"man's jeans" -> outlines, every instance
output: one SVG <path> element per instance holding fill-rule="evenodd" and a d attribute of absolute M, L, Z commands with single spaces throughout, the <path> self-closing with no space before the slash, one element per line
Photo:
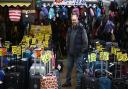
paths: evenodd
<path fill-rule="evenodd" d="M 80 56 L 76 57 L 68 55 L 67 66 L 67 71 L 66 78 L 66 82 L 67 84 L 71 83 L 71 74 L 74 66 L 74 62 L 76 65 L 77 79 L 77 86 L 76 84 L 77 89 L 80 89 L 81 83 L 81 78 L 84 72 L 85 62 L 84 55 L 81 54 Z"/>

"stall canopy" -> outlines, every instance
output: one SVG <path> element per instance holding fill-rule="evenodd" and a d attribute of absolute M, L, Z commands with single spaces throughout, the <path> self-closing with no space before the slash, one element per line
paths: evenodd
<path fill-rule="evenodd" d="M 32 1 L 33 0 L 0 0 L 0 6 L 4 7 L 5 6 L 14 6 L 14 7 L 18 6 L 23 7 L 21 6 L 26 6 L 27 7 L 31 5 Z"/>

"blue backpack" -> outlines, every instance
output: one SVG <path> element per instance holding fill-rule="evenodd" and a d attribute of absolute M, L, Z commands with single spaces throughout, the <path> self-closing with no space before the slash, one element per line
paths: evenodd
<path fill-rule="evenodd" d="M 49 11 L 48 15 L 49 13 L 48 17 L 49 19 L 53 19 L 55 16 L 55 12 L 53 8 L 51 7 L 49 10 Z"/>
<path fill-rule="evenodd" d="M 48 9 L 46 7 L 42 7 L 40 13 L 41 16 L 44 17 L 48 17 Z"/>
<path fill-rule="evenodd" d="M 98 8 L 96 10 L 96 16 L 97 18 L 101 16 L 101 10 L 102 9 Z"/>
<path fill-rule="evenodd" d="M 62 7 L 62 9 L 60 11 L 60 18 L 62 21 L 68 19 L 68 9 L 66 7 Z"/>

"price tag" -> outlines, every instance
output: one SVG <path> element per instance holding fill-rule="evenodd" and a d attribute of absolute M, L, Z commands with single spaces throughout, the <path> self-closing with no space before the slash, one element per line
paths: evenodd
<path fill-rule="evenodd" d="M 31 38 L 30 37 L 26 37 L 26 42 L 28 47 L 30 44 L 30 40 Z"/>
<path fill-rule="evenodd" d="M 30 44 L 36 44 L 36 38 L 32 38 L 32 43 Z"/>
<path fill-rule="evenodd" d="M 117 60 L 120 61 L 122 60 L 122 52 L 117 52 Z"/>
<path fill-rule="evenodd" d="M 19 57 L 22 53 L 21 54 L 22 51 L 21 46 L 17 46 L 17 54 Z"/>
<path fill-rule="evenodd" d="M 123 56 L 123 60 L 122 61 L 126 62 L 127 60 L 127 53 L 124 53 Z"/>
<path fill-rule="evenodd" d="M 109 52 L 104 52 L 104 60 L 107 60 L 105 61 L 109 60 Z"/>
<path fill-rule="evenodd" d="M 0 56 L 2 56 L 2 48 L 0 48 Z"/>
<path fill-rule="evenodd" d="M 111 53 L 114 54 L 114 47 L 111 47 Z"/>
<path fill-rule="evenodd" d="M 100 60 L 104 60 L 104 52 L 100 52 Z"/>
<path fill-rule="evenodd" d="M 17 46 L 12 46 L 12 54 L 17 54 Z"/>
<path fill-rule="evenodd" d="M 91 62 L 92 62 L 96 61 L 96 53 L 91 53 Z"/>

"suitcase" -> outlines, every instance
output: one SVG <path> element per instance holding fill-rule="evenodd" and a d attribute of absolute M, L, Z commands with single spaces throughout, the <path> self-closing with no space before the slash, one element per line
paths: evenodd
<path fill-rule="evenodd" d="M 43 77 L 41 76 L 46 74 L 45 66 L 42 65 L 41 60 L 39 64 L 36 62 L 36 59 L 34 59 L 34 62 L 30 69 L 29 73 L 30 72 L 29 76 L 30 74 L 29 83 L 29 89 L 41 89 L 40 86 L 40 79 Z"/>
<path fill-rule="evenodd" d="M 58 89 L 61 89 L 61 85 L 60 74 L 59 70 L 56 69 L 51 72 L 51 73 L 57 77 L 58 87 Z"/>
<path fill-rule="evenodd" d="M 86 77 L 86 75 L 83 75 L 82 79 L 81 80 L 81 89 L 99 89 L 99 82 L 97 78 L 91 77 Z"/>
<path fill-rule="evenodd" d="M 99 89 L 111 89 L 111 80 L 109 78 L 105 77 L 100 77 L 99 80 Z"/>
<path fill-rule="evenodd" d="M 4 88 L 7 89 L 24 89 L 23 83 L 23 79 L 21 75 L 23 75 L 21 73 L 17 72 L 9 72 L 11 73 L 7 73 L 5 74 L 4 83 Z"/>
<path fill-rule="evenodd" d="M 30 75 L 29 84 L 29 89 L 41 89 L 40 86 L 40 79 L 43 77 L 39 74 L 33 74 L 35 75 Z"/>
<path fill-rule="evenodd" d="M 51 74 L 45 76 L 43 76 L 40 81 L 40 85 L 41 83 L 40 88 L 41 89 L 58 89 L 58 85 L 57 78 L 55 75 Z"/>

